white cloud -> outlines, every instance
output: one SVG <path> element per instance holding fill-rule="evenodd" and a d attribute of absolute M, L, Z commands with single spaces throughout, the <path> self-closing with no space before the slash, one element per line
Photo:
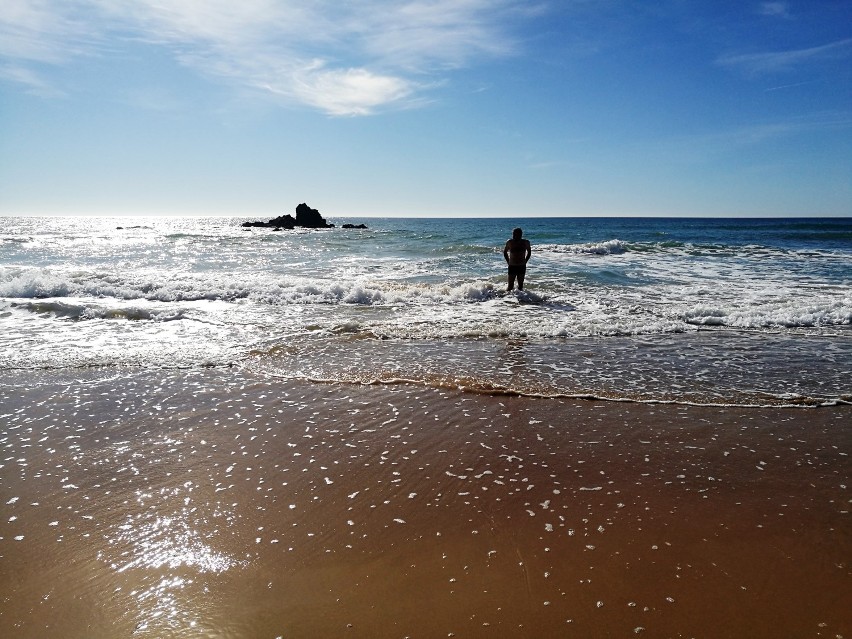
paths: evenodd
<path fill-rule="evenodd" d="M 334 115 L 367 115 L 379 106 L 398 102 L 408 97 L 415 89 L 413 84 L 401 78 L 387 75 L 379 75 L 362 68 L 325 70 L 321 63 L 317 63 L 296 74 L 291 78 L 287 78 L 285 84 L 300 101 Z M 286 95 L 287 89 L 282 91 L 270 86 L 271 91 Z"/>
<path fill-rule="evenodd" d="M 723 56 L 718 59 L 718 63 L 727 66 L 738 67 L 752 73 L 761 73 L 785 71 L 805 62 L 816 60 L 835 59 L 849 57 L 852 52 L 852 38 L 849 38 L 820 46 L 808 48 L 774 52 L 766 52 Z"/>
<path fill-rule="evenodd" d="M 199 72 L 277 96 L 279 100 L 308 105 L 334 115 L 364 115 L 389 106 L 412 104 L 425 87 L 436 85 L 433 74 L 471 63 L 478 58 L 506 55 L 514 51 L 517 45 L 507 33 L 508 16 L 525 9 L 524 0 L 350 0 L 344 3 L 331 0 L 171 0 L 5 0 L 0 16 L 0 55 L 19 63 L 66 64 L 84 54 L 95 55 L 113 39 L 131 39 L 167 48 L 179 62 Z"/>

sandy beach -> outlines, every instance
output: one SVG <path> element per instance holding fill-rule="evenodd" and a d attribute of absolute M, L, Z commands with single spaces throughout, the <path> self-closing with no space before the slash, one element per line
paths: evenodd
<path fill-rule="evenodd" d="M 235 368 L 182 371 L 3 372 L 0 435 L 0 636 L 9 637 L 614 637 L 852 637 L 852 537 L 849 486 L 852 410 L 849 406 L 792 409 L 689 406 L 532 398 L 469 393 L 414 385 L 344 385 L 262 379 Z"/>

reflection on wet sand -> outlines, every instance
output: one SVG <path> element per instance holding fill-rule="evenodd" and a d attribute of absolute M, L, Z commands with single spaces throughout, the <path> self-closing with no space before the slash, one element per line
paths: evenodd
<path fill-rule="evenodd" d="M 218 636 L 242 637 L 393 636 L 404 637 L 611 636 L 852 636 L 849 559 L 849 407 L 806 409 L 701 408 L 481 395 L 409 385 L 359 386 L 269 382 L 231 371 L 91 373 L 77 379 L 58 373 L 20 373 L 3 385 L 0 473 L 0 635 L 13 637 Z"/>

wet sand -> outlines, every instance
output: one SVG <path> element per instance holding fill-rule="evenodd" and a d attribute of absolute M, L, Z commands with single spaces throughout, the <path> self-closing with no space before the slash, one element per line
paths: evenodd
<path fill-rule="evenodd" d="M 0 384 L 0 637 L 627 637 L 852 637 L 852 536 L 849 483 L 852 409 L 715 408 L 494 396 L 408 385 L 365 386 L 266 381 L 233 369 L 187 372 L 5 372 Z"/>

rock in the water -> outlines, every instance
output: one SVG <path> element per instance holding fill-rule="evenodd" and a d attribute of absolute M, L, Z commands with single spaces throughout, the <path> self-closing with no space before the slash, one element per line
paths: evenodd
<path fill-rule="evenodd" d="M 300 203 L 296 209 L 296 225 L 301 227 L 312 228 L 329 228 L 334 226 L 328 224 L 320 214 L 318 210 L 310 208 L 306 203 Z"/>
<path fill-rule="evenodd" d="M 296 220 L 289 214 L 286 214 L 273 219 L 268 222 L 268 225 L 273 226 L 277 228 L 293 229 L 297 224 Z"/>
<path fill-rule="evenodd" d="M 286 214 L 270 220 L 267 222 L 243 222 L 242 227 L 271 227 L 277 230 L 284 229 L 292 229 L 296 227 L 311 228 L 333 228 L 334 224 L 328 224 L 316 209 L 311 209 L 307 204 L 303 203 L 297 206 L 295 219 L 291 214 Z"/>

